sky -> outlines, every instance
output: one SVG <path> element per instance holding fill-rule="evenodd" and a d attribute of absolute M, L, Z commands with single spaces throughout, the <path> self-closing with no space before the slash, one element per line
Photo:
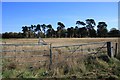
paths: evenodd
<path fill-rule="evenodd" d="M 0 34 L 2 31 L 2 3 L 0 1 Z"/>
<path fill-rule="evenodd" d="M 118 17 L 118 28 L 120 31 L 120 1 L 118 4 L 118 14 L 119 12 Z"/>
<path fill-rule="evenodd" d="M 2 0 L 2 2 L 118 2 L 120 0 Z"/>
<path fill-rule="evenodd" d="M 22 32 L 22 26 L 26 26 L 24 25 L 30 26 L 31 24 L 35 25 L 40 24 L 52 24 L 53 28 L 56 29 L 57 27 L 57 22 L 59 22 L 59 21 L 65 24 L 66 28 L 71 27 L 75 27 L 76 25 L 76 21 L 80 20 L 85 22 L 86 19 L 93 19 L 97 22 L 95 23 L 98 24 L 98 22 L 103 21 L 107 23 L 108 27 L 107 26 L 108 30 L 109 30 L 114 27 L 118 29 L 118 3 L 116 2 L 2 2 L 2 33 L 7 32 Z M 96 30 L 96 27 L 95 28 Z"/>

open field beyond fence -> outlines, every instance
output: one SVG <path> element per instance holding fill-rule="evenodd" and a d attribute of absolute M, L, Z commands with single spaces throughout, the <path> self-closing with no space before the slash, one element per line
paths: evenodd
<path fill-rule="evenodd" d="M 50 43 L 52 43 L 53 46 L 69 45 L 76 44 L 80 44 L 94 42 L 118 42 L 118 38 L 43 38 L 45 42 Z M 2 42 L 5 43 L 21 44 L 27 44 L 34 43 L 38 43 L 38 39 L 34 39 L 30 38 L 32 39 L 3 39 Z"/>

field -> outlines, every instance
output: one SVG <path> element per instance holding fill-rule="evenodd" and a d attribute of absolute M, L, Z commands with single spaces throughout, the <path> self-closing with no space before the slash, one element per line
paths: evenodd
<path fill-rule="evenodd" d="M 43 38 L 44 41 L 48 43 L 52 43 L 53 46 L 69 45 L 76 44 L 80 44 L 92 42 L 105 42 L 109 41 L 114 42 L 118 42 L 118 38 L 44 38 L 46 39 Z M 38 43 L 38 39 L 34 39 L 30 38 L 32 39 L 3 39 L 2 41 L 3 43 L 7 43 L 20 44 L 18 43 L 23 44 L 36 43 Z"/>
<path fill-rule="evenodd" d="M 18 77 L 27 78 L 49 78 L 54 77 L 61 78 L 65 78 L 69 80 L 69 78 L 75 78 L 73 77 L 82 78 L 95 78 L 99 79 L 104 78 L 120 78 L 120 61 L 117 59 L 113 59 L 109 57 L 105 54 L 104 55 L 105 51 L 100 52 L 100 54 L 87 55 L 86 57 L 85 53 L 78 52 L 74 54 L 70 54 L 70 52 L 64 52 L 64 48 L 59 49 L 53 50 L 53 54 L 57 52 L 57 56 L 55 55 L 51 56 L 54 58 L 52 58 L 53 64 L 50 66 L 52 67 L 50 71 L 48 68 L 49 66 L 49 62 L 46 63 L 41 66 L 42 63 L 38 63 L 38 62 L 33 64 L 25 63 L 25 66 L 22 67 L 14 62 L 27 61 L 36 61 L 45 59 L 44 57 L 38 58 L 40 57 L 32 57 L 42 54 L 44 52 L 30 52 L 14 53 L 6 53 L 2 55 L 9 55 L 18 56 L 25 56 L 30 57 L 30 59 L 26 58 L 24 59 L 20 58 L 5 60 L 4 63 L 5 63 L 3 67 L 3 78 L 14 78 Z M 118 42 L 118 38 L 44 38 L 43 40 L 48 43 L 52 43 L 52 46 L 56 46 L 73 45 L 94 42 L 109 42 L 107 41 L 114 42 L 112 43 Z M 38 39 L 2 39 L 2 43 L 11 44 L 31 44 L 38 43 Z M 47 49 L 46 47 L 33 47 L 35 46 L 29 47 L 30 46 L 26 47 L 20 48 L 22 47 L 15 48 L 19 50 L 22 49 L 37 50 L 38 48 L 42 50 Z M 67 59 L 62 57 L 70 55 L 71 57 Z M 11 61 L 13 63 L 9 64 L 7 63 L 5 62 L 7 61 Z M 48 48 L 48 51 L 43 54 L 49 54 L 49 50 Z M 10 47 L 8 48 L 5 49 L 14 49 Z M 92 46 L 88 46 L 84 48 L 91 47 Z M 95 49 L 98 46 L 94 46 Z M 45 58 L 49 60 L 49 57 Z M 33 66 L 35 67 L 31 67 L 31 65 Z M 49 48 L 49 46 L 47 47 Z M 83 54 L 85 55 L 82 55 Z"/>

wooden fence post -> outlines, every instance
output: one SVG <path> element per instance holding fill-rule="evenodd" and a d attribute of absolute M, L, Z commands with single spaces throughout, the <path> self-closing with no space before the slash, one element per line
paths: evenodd
<path fill-rule="evenodd" d="M 118 38 L 118 50 L 116 58 L 120 60 L 120 38 Z"/>
<path fill-rule="evenodd" d="M 118 43 L 116 43 L 115 46 L 115 52 L 114 57 L 118 56 L 117 55 Z"/>
<path fill-rule="evenodd" d="M 52 61 L 52 44 L 50 42 L 50 60 L 49 69 L 51 69 Z"/>
<path fill-rule="evenodd" d="M 112 46 L 111 47 L 111 42 L 107 42 L 107 53 L 110 58 L 113 57 Z"/>

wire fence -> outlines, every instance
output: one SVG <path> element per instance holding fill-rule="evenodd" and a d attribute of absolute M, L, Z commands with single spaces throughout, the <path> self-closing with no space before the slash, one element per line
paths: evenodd
<path fill-rule="evenodd" d="M 111 57 L 116 55 L 117 54 L 117 50 L 118 50 L 116 45 L 118 44 L 113 44 L 110 42 L 97 42 L 95 43 L 90 43 L 82 44 L 72 45 L 56 46 L 56 47 L 51 44 L 42 45 L 38 44 L 0 44 L 1 48 L 0 52 L 1 56 L 0 59 L 2 60 L 2 64 L 4 65 L 8 65 L 9 63 L 13 63 L 17 65 L 18 66 L 23 65 L 27 65 L 31 66 L 29 65 L 36 67 L 45 67 L 50 69 L 52 65 L 57 65 L 57 66 L 65 61 L 71 62 L 76 60 L 80 58 L 83 58 L 81 57 L 86 55 L 93 54 L 100 54 L 102 53 L 107 54 Z"/>
<path fill-rule="evenodd" d="M 73 62 L 75 62 L 77 60 L 81 59 L 85 56 L 91 54 L 99 54 L 103 53 L 107 54 L 107 42 L 99 42 L 95 43 L 88 43 L 84 44 L 72 45 L 68 45 L 62 46 L 52 47 L 52 59 L 53 63 L 51 64 L 59 66 L 59 64 L 63 63 L 66 62 L 64 63 L 69 63 L 73 64 Z"/>
<path fill-rule="evenodd" d="M 1 48 L 0 53 L 1 54 L 0 58 L 2 61 L 2 65 L 4 65 L 3 67 L 6 65 L 10 66 L 11 64 L 15 64 L 15 66 L 19 67 L 24 66 L 22 67 L 27 67 L 28 65 L 34 67 L 44 67 L 48 68 L 49 64 L 49 52 L 50 54 L 49 50 L 50 52 L 49 47 L 50 49 L 49 45 L 32 44 L 31 44 L 1 44 Z"/>

